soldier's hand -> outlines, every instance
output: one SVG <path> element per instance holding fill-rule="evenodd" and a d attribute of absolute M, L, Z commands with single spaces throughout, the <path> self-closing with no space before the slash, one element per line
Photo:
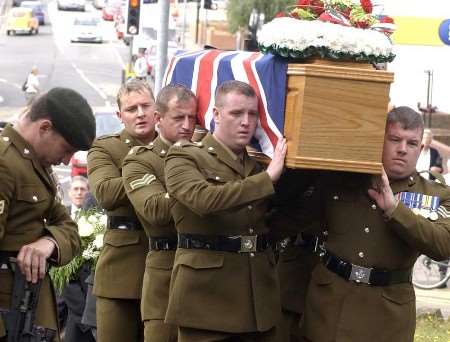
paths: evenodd
<path fill-rule="evenodd" d="M 285 137 L 281 137 L 278 141 L 274 151 L 274 155 L 266 171 L 273 182 L 276 182 L 279 178 L 283 170 L 284 166 L 284 162 L 287 150 L 287 145 Z"/>
<path fill-rule="evenodd" d="M 51 240 L 42 238 L 34 242 L 23 246 L 18 253 L 17 259 L 17 263 L 21 271 L 25 276 L 26 280 L 35 283 L 40 279 L 43 279 L 46 273 L 46 269 L 47 259 L 51 256 L 54 251 L 56 247 L 55 243 Z"/>
<path fill-rule="evenodd" d="M 375 201 L 379 208 L 383 210 L 386 216 L 390 217 L 393 212 L 396 208 L 399 202 L 396 199 L 390 186 L 388 177 L 383 167 L 381 176 L 374 176 L 372 179 L 372 189 L 369 189 L 368 192 L 369 196 Z"/>

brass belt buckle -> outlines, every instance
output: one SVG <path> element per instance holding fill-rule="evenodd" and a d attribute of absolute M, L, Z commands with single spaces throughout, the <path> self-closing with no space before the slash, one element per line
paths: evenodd
<path fill-rule="evenodd" d="M 351 267 L 351 273 L 349 279 L 350 280 L 355 282 L 358 283 L 370 284 L 370 276 L 372 269 L 373 268 L 368 268 L 352 264 Z"/>
<path fill-rule="evenodd" d="M 239 251 L 241 253 L 256 252 L 257 250 L 257 235 L 253 235 L 249 236 L 241 236 L 241 247 Z"/>

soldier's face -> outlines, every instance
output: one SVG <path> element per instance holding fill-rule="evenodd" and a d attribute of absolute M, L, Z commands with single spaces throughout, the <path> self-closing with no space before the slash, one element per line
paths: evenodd
<path fill-rule="evenodd" d="M 417 160 L 419 156 L 421 148 L 422 129 L 420 128 L 409 130 L 404 129 L 400 123 L 394 123 L 387 126 L 385 136 L 382 160 L 385 169 L 389 179 L 403 179 L 408 177 L 415 172 Z"/>
<path fill-rule="evenodd" d="M 77 150 L 73 147 L 57 132 L 52 128 L 51 123 L 47 125 L 45 122 L 41 124 L 39 131 L 39 139 L 34 143 L 33 147 L 41 165 L 47 168 L 53 165 L 58 165 L 62 163 L 68 165 L 72 156 Z"/>
<path fill-rule="evenodd" d="M 151 96 L 147 90 L 143 90 L 138 92 L 131 92 L 121 97 L 121 109 L 117 114 L 118 117 L 124 125 L 127 132 L 133 136 L 145 142 L 152 139 L 154 135 L 155 124 L 154 113 L 154 102 L 151 97 Z"/>
<path fill-rule="evenodd" d="M 88 186 L 85 182 L 78 180 L 74 180 L 71 184 L 70 190 L 69 190 L 68 194 L 71 201 L 77 208 L 81 207 L 85 199 L 86 195 L 88 191 Z"/>
<path fill-rule="evenodd" d="M 197 107 L 195 98 L 187 101 L 178 101 L 177 97 L 173 97 L 167 104 L 168 110 L 162 117 L 158 112 L 155 112 L 155 116 L 161 135 L 170 142 L 174 143 L 180 140 L 190 140 L 194 131 L 196 120 L 196 111 Z"/>
<path fill-rule="evenodd" d="M 214 113 L 215 127 L 214 135 L 223 143 L 233 151 L 240 153 L 249 143 L 255 132 L 258 119 L 258 103 L 256 97 L 248 97 L 242 94 L 235 92 L 230 92 L 224 96 L 222 107 L 213 109 Z"/>

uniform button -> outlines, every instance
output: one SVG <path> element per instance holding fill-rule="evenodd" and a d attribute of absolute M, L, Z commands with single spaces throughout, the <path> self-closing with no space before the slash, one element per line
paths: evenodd
<path fill-rule="evenodd" d="M 411 180 L 409 181 L 414 181 L 414 179 L 411 175 L 409 179 Z"/>
<path fill-rule="evenodd" d="M 165 150 L 161 150 L 160 154 L 162 155 L 166 154 L 166 151 Z"/>
<path fill-rule="evenodd" d="M 216 175 L 215 180 L 220 180 L 220 178 L 221 177 L 217 176 Z"/>
<path fill-rule="evenodd" d="M 371 207 L 374 211 L 375 210 L 377 209 L 377 206 L 374 204 L 372 204 Z"/>
<path fill-rule="evenodd" d="M 3 139 L 5 142 L 9 141 L 9 137 L 5 137 L 7 136 L 3 137 Z"/>
<path fill-rule="evenodd" d="M 150 141 L 149 146 L 153 146 L 154 144 L 155 143 L 151 142 Z M 180 144 L 181 146 L 181 143 Z"/>
<path fill-rule="evenodd" d="M 251 205 L 249 205 L 247 206 L 248 210 L 252 210 L 253 208 L 253 206 Z"/>
<path fill-rule="evenodd" d="M 254 257 L 255 255 L 256 254 L 252 252 L 248 255 L 250 255 L 250 257 Z"/>
<path fill-rule="evenodd" d="M 44 224 L 48 223 L 47 222 L 47 219 L 45 217 L 43 220 Z"/>
<path fill-rule="evenodd" d="M 338 200 L 339 198 L 339 196 L 338 195 L 334 195 L 333 198 L 333 200 Z"/>
<path fill-rule="evenodd" d="M 35 195 L 32 196 L 33 201 L 37 202 L 38 201 L 38 197 Z"/>
<path fill-rule="evenodd" d="M 325 230 L 324 232 L 323 230 L 323 235 L 325 236 L 329 236 L 327 235 L 329 234 L 327 230 Z"/>
<path fill-rule="evenodd" d="M 253 228 L 249 228 L 249 232 L 251 235 L 254 231 Z"/>
<path fill-rule="evenodd" d="M 359 252 L 358 255 L 360 258 L 364 258 L 364 253 L 363 252 Z"/>
<path fill-rule="evenodd" d="M 125 143 L 127 144 L 131 142 L 130 141 L 129 139 L 125 139 Z"/>
<path fill-rule="evenodd" d="M 166 199 L 170 199 L 170 195 L 167 193 L 166 192 L 164 196 Z"/>
<path fill-rule="evenodd" d="M 25 153 L 23 154 L 28 154 L 31 152 L 26 148 L 24 148 L 23 152 Z"/>
<path fill-rule="evenodd" d="M 208 146 L 208 151 L 212 152 L 213 150 L 214 152 L 214 148 L 210 146 L 209 148 Z"/>
<path fill-rule="evenodd" d="M 370 231 L 369 227 L 365 227 L 364 230 L 365 233 L 369 233 Z"/>

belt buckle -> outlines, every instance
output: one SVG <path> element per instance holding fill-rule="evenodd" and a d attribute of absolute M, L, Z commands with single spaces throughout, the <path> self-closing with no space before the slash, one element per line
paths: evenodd
<path fill-rule="evenodd" d="M 247 236 L 241 236 L 241 246 L 239 252 L 241 253 L 256 252 L 257 250 L 257 235 L 251 235 Z"/>
<path fill-rule="evenodd" d="M 370 277 L 372 269 L 373 268 L 368 268 L 352 264 L 351 265 L 351 271 L 350 275 L 349 280 L 359 283 L 370 284 Z"/>

